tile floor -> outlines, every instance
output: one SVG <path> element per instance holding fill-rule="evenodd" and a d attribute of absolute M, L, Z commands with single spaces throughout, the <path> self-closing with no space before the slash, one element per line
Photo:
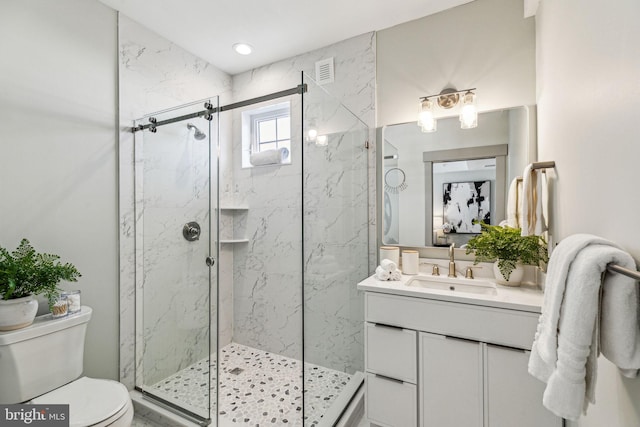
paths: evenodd
<path fill-rule="evenodd" d="M 302 426 L 301 361 L 238 344 L 232 342 L 221 350 L 219 397 L 219 407 L 218 414 L 221 426 L 229 425 L 264 426 Z M 199 412 L 207 408 L 209 382 L 208 377 L 210 371 L 211 385 L 215 386 L 216 362 L 205 359 L 194 364 L 172 376 L 155 384 L 150 388 L 166 399 L 175 400 Z M 348 382 L 351 376 L 345 373 L 307 363 L 305 367 L 305 426 L 315 426 Z"/>

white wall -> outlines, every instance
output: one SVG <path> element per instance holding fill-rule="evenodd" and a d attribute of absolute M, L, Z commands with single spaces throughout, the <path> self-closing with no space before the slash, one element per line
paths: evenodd
<path fill-rule="evenodd" d="M 640 3 L 636 0 L 619 0 L 613 3 L 591 0 L 569 0 L 561 1 L 543 0 L 536 18 L 537 45 L 538 139 L 540 159 L 555 160 L 556 168 L 553 183 L 552 233 L 557 241 L 572 234 L 581 232 L 599 235 L 618 243 L 640 260 L 640 228 L 637 224 L 640 201 L 637 190 L 640 129 L 638 125 L 638 108 L 640 96 L 640 26 L 636 23 L 640 13 Z M 640 379 L 631 380 L 621 377 L 611 363 L 600 357 L 595 404 L 576 425 L 583 427 L 626 427 L 640 425 Z"/>
<path fill-rule="evenodd" d="M 477 103 L 479 112 L 535 103 L 535 26 L 533 18 L 523 19 L 523 2 L 516 0 L 477 0 L 459 7 L 377 32 L 377 126 L 416 120 L 419 97 L 436 94 L 446 87 L 454 87 L 459 90 L 477 87 Z"/>
<path fill-rule="evenodd" d="M 3 1 L 0 6 L 0 51 L 3 57 L 0 78 L 0 245 L 14 249 L 22 237 L 28 238 L 38 250 L 60 254 L 63 260 L 74 263 L 83 275 L 78 282 L 64 287 L 82 290 L 82 304 L 93 307 L 93 316 L 88 328 L 85 350 L 85 375 L 118 379 L 118 295 L 117 139 L 117 51 L 116 12 L 95 1 L 71 0 L 26 0 L 21 1 Z"/>

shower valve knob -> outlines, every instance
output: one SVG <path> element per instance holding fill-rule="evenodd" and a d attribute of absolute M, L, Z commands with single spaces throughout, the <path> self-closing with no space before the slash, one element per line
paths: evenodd
<path fill-rule="evenodd" d="M 182 231 L 183 233 L 183 237 L 188 241 L 194 241 L 199 239 L 201 233 L 201 229 L 198 223 L 194 222 L 190 222 L 185 224 Z"/>

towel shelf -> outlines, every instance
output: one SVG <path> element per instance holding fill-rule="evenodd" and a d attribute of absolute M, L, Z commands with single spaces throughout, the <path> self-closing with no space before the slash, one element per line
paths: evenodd
<path fill-rule="evenodd" d="M 624 267 L 620 266 L 616 264 L 610 264 L 607 266 L 607 270 L 611 272 L 619 273 L 632 278 L 640 281 L 640 272 L 633 270 L 628 269 Z"/>

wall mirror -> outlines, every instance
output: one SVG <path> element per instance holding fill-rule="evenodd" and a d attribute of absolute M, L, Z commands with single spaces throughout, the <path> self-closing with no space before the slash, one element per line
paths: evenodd
<path fill-rule="evenodd" d="M 527 164 L 536 160 L 535 123 L 535 107 L 518 107 L 480 113 L 477 128 L 461 130 L 458 117 L 439 119 L 437 132 L 423 133 L 415 122 L 390 125 L 377 129 L 378 242 L 382 245 L 394 245 L 416 247 L 447 246 L 454 242 L 458 248 L 479 232 L 479 226 L 473 224 L 473 219 L 481 219 L 490 224 L 499 224 L 506 216 L 506 199 L 509 183 L 522 172 Z"/>

